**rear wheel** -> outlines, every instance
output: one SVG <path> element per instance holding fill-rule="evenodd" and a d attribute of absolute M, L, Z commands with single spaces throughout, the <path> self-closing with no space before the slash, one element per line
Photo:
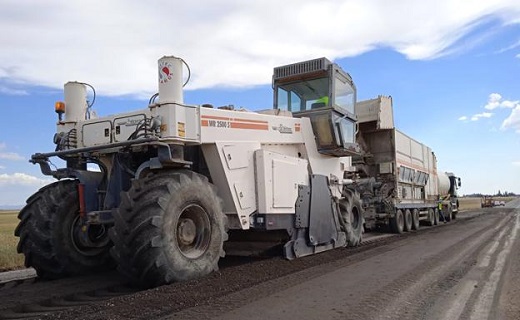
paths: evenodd
<path fill-rule="evenodd" d="M 417 209 L 413 209 L 412 214 L 412 229 L 414 230 L 418 230 L 420 226 L 419 214 L 419 210 Z"/>
<path fill-rule="evenodd" d="M 396 210 L 395 217 L 390 219 L 390 227 L 392 232 L 395 233 L 399 234 L 403 233 L 404 229 L 404 216 L 403 211 L 399 209 L 400 210 Z"/>
<path fill-rule="evenodd" d="M 188 170 L 165 171 L 134 181 L 130 190 L 123 194 L 121 204 L 115 215 L 115 225 L 110 234 L 115 245 L 111 252 L 119 266 L 120 271 L 142 286 L 156 286 L 168 283 L 198 278 L 218 269 L 218 260 L 224 256 L 223 243 L 228 238 L 225 230 L 226 218 L 222 212 L 221 203 L 214 188 L 205 177 Z"/>
<path fill-rule="evenodd" d="M 410 210 L 408 209 L 406 209 L 404 213 L 404 231 L 411 231 L 412 227 L 412 214 Z"/>
<path fill-rule="evenodd" d="M 84 226 L 79 216 L 79 204 L 77 188 L 78 180 L 62 180 L 49 185 L 41 189 L 27 200 L 27 204 L 19 213 L 20 222 L 15 231 L 15 235 L 20 237 L 17 250 L 25 255 L 25 266 L 34 268 L 40 277 L 52 279 L 73 275 L 89 273 L 109 266 L 111 262 L 109 251 L 111 244 L 105 227 L 101 225 Z"/>

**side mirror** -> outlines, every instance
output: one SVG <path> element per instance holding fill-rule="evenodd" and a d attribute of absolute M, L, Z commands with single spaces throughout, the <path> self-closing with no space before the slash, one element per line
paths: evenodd
<path fill-rule="evenodd" d="M 457 178 L 458 182 L 458 187 L 461 187 L 461 179 L 459 178 Z"/>

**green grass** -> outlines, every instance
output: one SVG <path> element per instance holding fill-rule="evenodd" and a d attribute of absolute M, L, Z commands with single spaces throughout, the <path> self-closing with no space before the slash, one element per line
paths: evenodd
<path fill-rule="evenodd" d="M 14 236 L 14 231 L 19 221 L 17 217 L 19 211 L 0 211 L 0 271 L 10 270 L 22 268 L 24 265 L 24 259 L 23 255 L 16 252 L 16 247 L 18 242 L 18 238 Z"/>

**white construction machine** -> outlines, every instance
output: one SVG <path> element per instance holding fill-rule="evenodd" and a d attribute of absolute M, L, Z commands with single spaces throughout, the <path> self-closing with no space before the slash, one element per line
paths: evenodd
<path fill-rule="evenodd" d="M 120 271 L 142 285 L 151 286 L 200 277 L 217 269 L 219 259 L 224 256 L 224 241 L 231 241 L 268 241 L 280 244 L 288 260 L 335 248 L 360 244 L 363 230 L 363 210 L 358 192 L 346 187 L 352 182 L 344 177 L 353 170 L 350 157 L 360 152 L 355 140 L 357 124 L 355 115 L 356 89 L 351 77 L 337 65 L 324 58 L 274 68 L 274 109 L 259 113 L 185 104 L 183 98 L 183 59 L 163 56 L 158 62 L 159 88 L 149 105 L 143 110 L 99 118 L 90 117 L 92 104 L 87 99 L 87 84 L 76 82 L 65 83 L 64 102 L 56 103 L 56 111 L 59 115 L 54 152 L 33 154 L 31 161 L 40 165 L 43 173 L 59 180 L 43 188 L 29 198 L 19 217 L 21 221 L 15 232 L 20 238 L 18 251 L 25 254 L 25 265 L 34 267 L 40 277 L 55 278 L 95 271 L 116 264 Z M 53 170 L 49 164 L 52 157 L 64 159 L 67 167 Z M 100 170 L 90 170 L 96 164 Z"/>

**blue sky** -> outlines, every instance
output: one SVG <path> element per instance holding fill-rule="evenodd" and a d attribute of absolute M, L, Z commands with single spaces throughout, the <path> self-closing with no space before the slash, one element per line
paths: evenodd
<path fill-rule="evenodd" d="M 332 59 L 351 74 L 357 86 L 359 100 L 369 99 L 381 94 L 393 96 L 396 127 L 431 147 L 437 155 L 440 169 L 454 172 L 463 178 L 462 193 L 507 191 L 520 192 L 520 2 L 504 0 L 482 1 L 417 1 L 409 0 L 327 1 L 293 0 L 281 2 L 272 0 L 251 4 L 239 0 L 205 1 L 204 5 L 182 1 L 157 1 L 153 4 L 139 1 L 22 1 L 0 0 L 0 123 L 0 206 L 22 205 L 27 197 L 52 179 L 42 175 L 38 167 L 28 163 L 31 153 L 52 151 L 56 118 L 54 102 L 62 99 L 63 84 L 71 79 L 93 84 L 98 93 L 94 108 L 100 116 L 145 108 L 150 95 L 156 91 L 156 60 L 164 55 L 182 56 L 190 65 L 193 76 L 185 92 L 185 102 L 194 104 L 233 105 L 253 110 L 272 108 L 271 75 L 273 66 L 324 56 Z M 327 17 L 318 23 L 317 17 Z"/>

